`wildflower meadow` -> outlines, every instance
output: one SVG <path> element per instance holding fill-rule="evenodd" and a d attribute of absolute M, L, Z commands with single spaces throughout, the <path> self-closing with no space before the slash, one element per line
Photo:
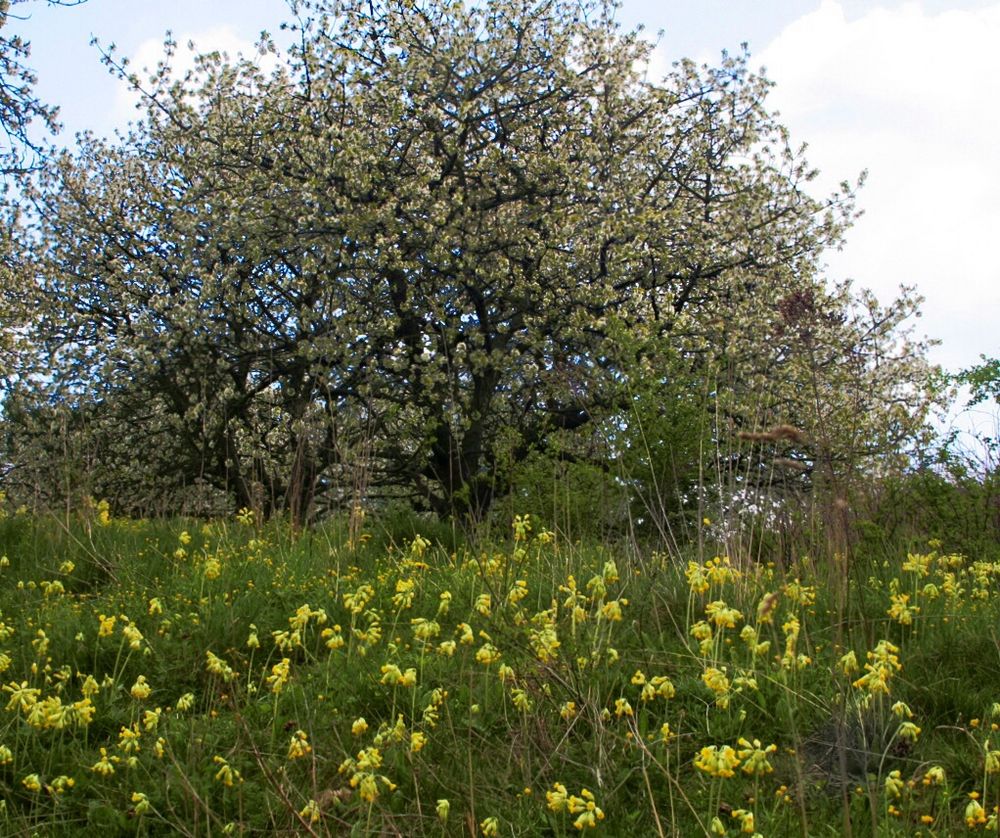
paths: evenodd
<path fill-rule="evenodd" d="M 853 568 L 864 584 L 844 585 L 843 568 L 802 559 L 787 567 L 712 552 L 707 521 L 703 556 L 628 555 L 597 544 L 564 543 L 525 513 L 494 545 L 449 549 L 418 533 L 397 543 L 369 527 L 351 540 L 333 524 L 299 535 L 277 521 L 259 526 L 251 512 L 211 522 L 119 520 L 100 507 L 67 523 L 13 514 L 0 521 L 0 670 L 0 832 L 6 835 L 575 835 L 829 835 L 847 824 L 859 835 L 939 835 L 996 830 L 1000 788 L 1000 695 L 997 691 L 1000 562 L 951 552 L 937 541 Z"/>

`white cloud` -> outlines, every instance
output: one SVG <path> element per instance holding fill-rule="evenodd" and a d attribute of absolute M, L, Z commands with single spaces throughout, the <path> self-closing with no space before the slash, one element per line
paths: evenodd
<path fill-rule="evenodd" d="M 1000 311 L 1000 262 L 994 253 L 1000 236 L 1000 157 L 994 147 L 1000 132 L 1000 77 L 995 73 L 993 52 L 1000 39 L 1000 5 L 932 14 L 915 3 L 875 8 L 852 20 L 837 0 L 824 0 L 817 9 L 788 25 L 756 58 L 777 84 L 771 100 L 796 141 L 809 141 L 809 160 L 823 171 L 817 189 L 825 193 L 842 179 L 852 179 L 864 168 L 871 174 L 858 202 L 866 214 L 849 234 L 845 251 L 829 255 L 830 274 L 835 278 L 850 277 L 888 299 L 901 283 L 915 284 L 926 299 L 921 329 L 945 342 L 935 353 L 935 360 L 952 367 L 972 363 L 980 353 L 995 355 L 1000 349 L 995 322 Z"/>
<path fill-rule="evenodd" d="M 189 71 L 195 69 L 197 55 L 215 52 L 223 53 L 235 61 L 240 56 L 254 60 L 267 73 L 275 68 L 279 59 L 273 54 L 258 55 L 256 43 L 242 36 L 230 24 L 173 36 L 178 46 L 170 62 L 174 79 L 181 79 Z M 164 39 L 151 38 L 141 42 L 129 58 L 130 69 L 138 74 L 144 81 L 164 58 Z M 141 97 L 122 82 L 119 87 L 115 105 L 115 124 L 123 124 L 137 116 L 135 108 Z"/>

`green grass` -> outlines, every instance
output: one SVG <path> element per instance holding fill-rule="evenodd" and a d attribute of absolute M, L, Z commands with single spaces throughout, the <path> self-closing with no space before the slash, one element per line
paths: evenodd
<path fill-rule="evenodd" d="M 853 556 L 851 570 L 812 560 L 784 570 L 731 558 L 643 556 L 633 562 L 607 545 L 570 545 L 522 526 L 506 543 L 472 549 L 390 536 L 384 528 L 353 547 L 334 523 L 297 537 L 278 522 L 257 528 L 250 522 L 55 520 L 13 516 L 0 521 L 0 648 L 4 689 L 0 706 L 0 833 L 7 835 L 470 835 L 568 835 L 579 826 L 607 835 L 952 835 L 1000 802 L 1000 659 L 1000 566 L 927 546 L 922 564 L 901 555 Z M 847 654 L 875 672 L 852 671 Z"/>

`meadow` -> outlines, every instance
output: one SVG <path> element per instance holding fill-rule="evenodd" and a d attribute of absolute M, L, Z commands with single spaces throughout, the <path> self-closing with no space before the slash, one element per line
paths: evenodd
<path fill-rule="evenodd" d="M 515 517 L 509 536 L 489 546 L 447 548 L 419 532 L 401 539 L 371 525 L 352 542 L 333 524 L 298 535 L 281 523 L 256 524 L 250 512 L 213 522 L 116 520 L 101 507 L 60 520 L 13 513 L 0 522 L 0 678 L 0 831 L 5 835 L 574 835 L 942 835 L 996 829 L 1000 791 L 999 562 L 953 553 L 936 541 L 890 557 L 778 565 L 713 552 L 708 520 L 702 549 L 687 557 L 617 553 L 607 546 L 564 543 L 527 515 Z"/>

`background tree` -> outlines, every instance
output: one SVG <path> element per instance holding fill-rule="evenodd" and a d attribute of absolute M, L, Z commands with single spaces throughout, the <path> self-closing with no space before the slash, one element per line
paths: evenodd
<path fill-rule="evenodd" d="M 371 490 L 404 496 L 439 512 L 481 517 L 496 496 L 510 491 L 511 467 L 532 452 L 583 461 L 592 447 L 571 440 L 603 435 L 599 470 L 632 455 L 637 392 L 649 419 L 657 412 L 655 386 L 637 386 L 644 375 L 661 384 L 691 381 L 702 390 L 733 347 L 724 332 L 763 347 L 782 299 L 800 292 L 837 311 L 844 302 L 825 292 L 816 263 L 823 248 L 837 243 L 853 212 L 850 189 L 819 202 L 806 192 L 813 173 L 764 104 L 769 82 L 749 72 L 746 56 L 726 57 L 716 69 L 682 62 L 663 80 L 648 80 L 641 70 L 651 47 L 637 35 L 618 30 L 611 5 L 495 0 L 482 4 L 345 1 L 296 4 L 298 41 L 286 66 L 265 77 L 252 62 L 203 57 L 194 81 L 160 72 L 146 84 L 147 116 L 120 144 L 87 139 L 42 177 L 29 196 L 38 210 L 30 237 L 42 318 L 38 334 L 57 400 L 90 401 L 97 413 L 120 418 L 169 453 L 169 485 L 190 485 L 196 478 L 233 494 L 234 502 L 305 519 L 316 497 L 345 503 L 346 451 L 365 450 Z"/>

